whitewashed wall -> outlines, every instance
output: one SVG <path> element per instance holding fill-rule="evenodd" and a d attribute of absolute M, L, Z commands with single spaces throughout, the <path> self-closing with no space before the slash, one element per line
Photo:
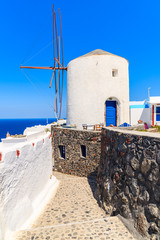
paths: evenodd
<path fill-rule="evenodd" d="M 151 118 L 152 118 L 151 115 L 151 109 L 149 104 L 147 100 L 143 100 L 145 101 L 130 101 L 130 124 L 132 125 L 136 125 L 138 124 L 138 120 L 142 120 L 142 121 L 147 123 L 150 128 Z"/>
<path fill-rule="evenodd" d="M 149 127 L 150 125 L 150 120 L 151 116 L 150 112 L 151 114 L 150 108 L 131 108 L 130 111 L 130 121 L 131 125 L 136 125 L 138 124 L 138 120 L 142 120 L 142 121 L 147 123 Z"/>
<path fill-rule="evenodd" d="M 0 163 L 0 226 L 0 239 L 10 239 L 11 234 L 12 232 L 30 224 L 33 220 L 39 214 L 46 202 L 57 187 L 58 182 L 54 176 L 52 176 L 52 157 L 51 142 L 50 133 L 46 133 L 40 137 L 34 140 L 22 143 L 14 144 L 7 147 L 7 143 L 0 143 L 0 153 L 2 153 L 2 160 Z M 17 155 L 17 150 L 21 151 L 19 157 Z"/>
<path fill-rule="evenodd" d="M 52 130 L 51 129 L 51 124 L 47 124 L 49 125 L 39 125 L 31 127 L 29 127 L 25 129 L 23 134 L 25 135 L 29 135 L 33 133 L 42 132 L 44 131 L 44 133 L 46 129 Z M 55 122 L 54 126 L 56 124 Z"/>
<path fill-rule="evenodd" d="M 67 69 L 67 124 L 75 125 L 79 128 L 82 128 L 82 124 L 94 124 L 105 123 L 105 103 L 107 99 L 111 97 L 118 100 L 119 104 L 119 112 L 118 125 L 125 122 L 129 123 L 129 85 L 128 64 L 127 60 L 118 56 L 102 54 L 103 55 L 97 55 L 83 56 L 73 60 L 68 64 Z M 118 77 L 112 77 L 112 69 L 118 69 Z"/>

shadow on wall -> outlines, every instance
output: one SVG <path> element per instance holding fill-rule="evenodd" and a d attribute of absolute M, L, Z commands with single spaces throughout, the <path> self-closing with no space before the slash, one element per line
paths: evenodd
<path fill-rule="evenodd" d="M 140 121 L 141 119 L 142 121 L 147 123 L 149 128 L 151 126 L 150 121 L 150 109 L 149 108 L 145 108 L 145 110 L 144 108 L 140 117 Z"/>
<path fill-rule="evenodd" d="M 91 172 L 87 177 L 88 182 L 90 187 L 92 191 L 92 193 L 94 197 L 98 203 L 99 205 L 97 190 L 97 171 L 93 171 L 95 172 Z"/>

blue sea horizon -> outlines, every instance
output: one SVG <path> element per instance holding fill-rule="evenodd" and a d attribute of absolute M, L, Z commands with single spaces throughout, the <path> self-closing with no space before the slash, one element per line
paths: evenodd
<path fill-rule="evenodd" d="M 0 119 L 0 141 L 1 143 L 1 138 L 5 138 L 8 131 L 11 135 L 19 134 L 23 134 L 24 130 L 28 127 L 31 127 L 37 125 L 45 125 L 49 124 L 53 122 L 57 122 L 57 119 L 55 118 L 20 118 L 16 119 Z"/>

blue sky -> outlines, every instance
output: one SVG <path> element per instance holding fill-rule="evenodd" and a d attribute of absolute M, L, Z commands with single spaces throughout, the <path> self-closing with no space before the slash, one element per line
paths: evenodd
<path fill-rule="evenodd" d="M 27 70 L 25 71 L 37 88 L 35 88 L 20 69 L 21 64 L 28 65 L 45 66 L 49 66 L 53 65 L 52 28 L 52 4 L 54 3 L 56 12 L 58 16 L 58 8 L 61 9 L 63 33 L 64 53 L 66 67 L 70 60 L 96 49 L 102 49 L 126 58 L 129 62 L 130 96 L 130 100 L 143 100 L 147 98 L 148 92 L 148 87 L 151 87 L 150 94 L 152 96 L 160 95 L 160 19 L 159 15 L 160 7 L 160 0 L 155 0 L 151 1 L 147 0 L 136 1 L 120 0 L 115 0 L 111 1 L 107 0 L 84 0 L 78 1 L 68 0 L 54 1 L 48 0 L 44 1 L 32 0 L 15 1 L 7 0 L 1 2 L 0 13 L 0 28 L 1 32 L 0 43 L 0 118 L 55 117 L 51 105 L 54 105 L 54 89 L 49 87 L 52 72 L 48 70 Z M 66 117 L 66 76 L 65 74 L 62 117 Z M 39 50 L 41 53 L 32 58 Z M 41 51 L 44 47 L 45 51 Z"/>

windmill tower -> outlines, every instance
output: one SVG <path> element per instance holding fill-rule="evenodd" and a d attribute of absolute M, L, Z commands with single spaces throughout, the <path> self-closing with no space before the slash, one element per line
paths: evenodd
<path fill-rule="evenodd" d="M 102 124 L 105 126 L 111 126 L 109 125 L 118 126 L 124 123 L 129 123 L 129 85 L 128 60 L 124 58 L 105 51 L 100 49 L 97 49 L 93 51 L 77 58 L 69 62 L 67 69 L 67 124 L 72 125 L 76 125 L 77 128 L 82 129 L 83 124 L 91 125 Z"/>
<path fill-rule="evenodd" d="M 53 71 L 49 87 L 51 88 L 53 80 L 54 78 L 55 86 L 55 94 L 54 111 L 57 115 L 59 112 L 59 118 L 61 117 L 62 105 L 63 86 L 64 72 L 65 71 L 67 70 L 67 67 L 64 67 L 63 48 L 62 26 L 61 17 L 61 13 L 59 8 L 60 29 L 60 36 L 58 40 L 57 27 L 56 18 L 56 14 L 54 10 L 54 4 L 53 6 L 53 45 L 54 59 L 54 63 L 53 67 L 48 67 L 40 66 L 42 67 L 36 66 L 20 66 L 21 69 L 34 69 L 51 70 Z M 57 96 L 59 91 L 60 100 L 59 109 L 58 108 L 57 100 L 58 96 Z M 62 72 L 62 76 L 60 79 L 60 70 Z"/>

